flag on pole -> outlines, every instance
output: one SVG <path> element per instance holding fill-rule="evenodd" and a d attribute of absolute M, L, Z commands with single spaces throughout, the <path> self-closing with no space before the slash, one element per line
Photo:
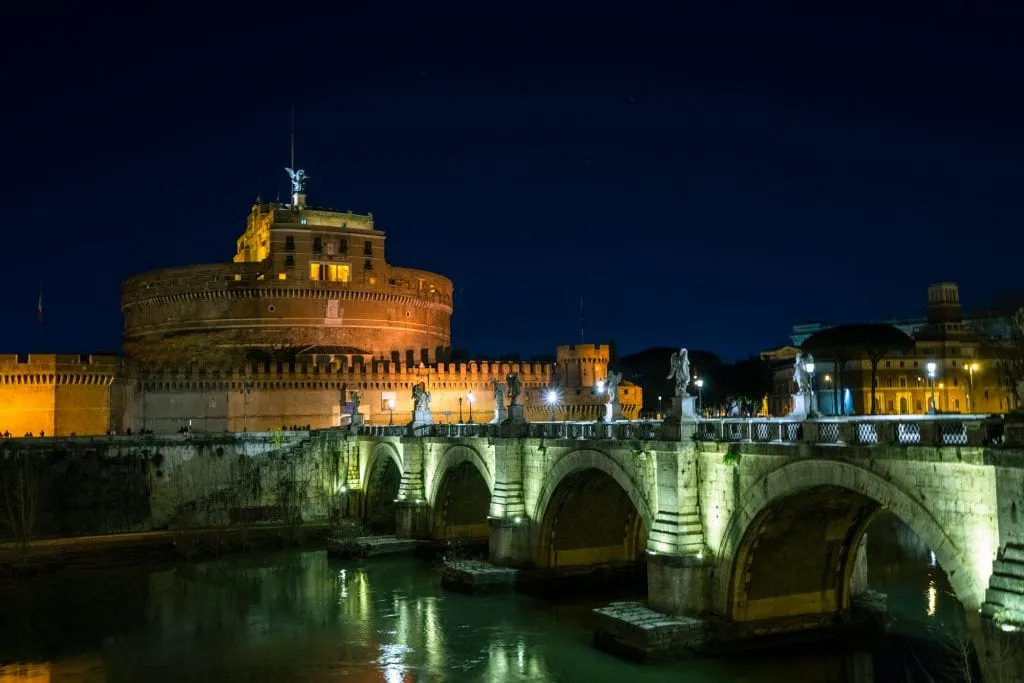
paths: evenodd
<path fill-rule="evenodd" d="M 40 288 L 37 307 L 37 313 L 38 321 L 42 323 L 43 311 L 43 302 L 42 285 L 42 281 L 40 284 Z"/>

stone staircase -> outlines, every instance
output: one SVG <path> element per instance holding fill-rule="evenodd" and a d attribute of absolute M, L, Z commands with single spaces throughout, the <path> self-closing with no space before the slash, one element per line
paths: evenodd
<path fill-rule="evenodd" d="M 986 599 L 982 606 L 982 613 L 998 623 L 1007 623 L 1024 627 L 1024 544 L 1007 544 L 1000 556 L 993 564 L 993 572 L 986 594 Z"/>

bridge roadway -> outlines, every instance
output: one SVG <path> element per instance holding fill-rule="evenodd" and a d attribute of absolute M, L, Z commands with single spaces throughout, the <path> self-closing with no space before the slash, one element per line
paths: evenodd
<path fill-rule="evenodd" d="M 665 613 L 712 616 L 749 627 L 751 634 L 809 628 L 830 622 L 850 609 L 858 554 L 870 522 L 886 510 L 902 519 L 933 551 L 967 613 L 982 612 L 1007 632 L 1024 624 L 1024 452 L 1003 445 L 1002 424 L 979 416 L 917 417 L 807 420 L 737 419 L 682 421 L 665 440 L 661 423 L 534 423 L 515 427 L 492 425 L 433 425 L 412 432 L 408 427 L 364 427 L 357 437 L 347 436 L 348 489 L 361 497 L 360 508 L 370 523 L 385 526 L 392 520 L 401 536 L 436 539 L 488 538 L 490 561 L 504 566 L 550 568 L 630 562 L 647 553 L 649 606 Z"/>

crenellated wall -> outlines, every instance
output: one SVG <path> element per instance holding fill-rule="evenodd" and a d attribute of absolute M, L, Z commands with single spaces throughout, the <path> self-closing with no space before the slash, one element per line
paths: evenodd
<path fill-rule="evenodd" d="M 561 380 L 553 364 L 476 361 L 425 366 L 379 361 L 365 363 L 203 363 L 136 366 L 115 357 L 34 355 L 19 363 L 16 356 L 0 356 L 0 434 L 92 435 L 144 430 L 171 434 L 185 427 L 194 432 L 238 432 L 300 427 L 326 428 L 349 423 L 354 395 L 360 395 L 359 410 L 366 424 L 405 424 L 412 420 L 412 387 L 423 382 L 431 394 L 431 410 L 436 423 L 491 422 L 495 413 L 493 381 L 505 382 L 510 372 L 519 374 L 523 392 L 521 400 L 531 421 L 550 421 L 553 412 L 545 402 L 546 391 Z M 604 413 L 604 399 L 587 387 L 561 386 L 553 417 L 557 420 L 595 420 Z M 640 388 L 624 382 L 618 389 L 625 419 L 636 419 L 642 402 Z"/>
<path fill-rule="evenodd" d="M 133 389 L 130 379 L 126 377 L 121 360 L 115 357 L 42 354 L 33 354 L 20 358 L 15 354 L 0 355 L 0 433 L 9 432 L 12 436 L 37 435 L 104 434 L 107 430 L 122 428 L 124 409 L 131 400 Z"/>

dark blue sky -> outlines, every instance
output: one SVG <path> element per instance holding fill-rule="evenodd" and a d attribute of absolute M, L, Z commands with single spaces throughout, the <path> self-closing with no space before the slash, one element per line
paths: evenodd
<path fill-rule="evenodd" d="M 29 3 L 4 9 L 1 195 L 6 286 L 0 289 L 0 352 L 85 352 L 119 346 L 118 280 L 134 272 L 166 266 L 230 260 L 252 200 L 287 195 L 289 110 L 297 105 L 298 164 L 308 170 L 311 203 L 371 212 L 388 234 L 389 262 L 442 272 L 456 283 L 453 343 L 477 353 L 536 353 L 579 340 L 579 298 L 586 297 L 588 341 L 616 340 L 623 353 L 666 344 L 705 348 L 732 358 L 785 342 L 792 323 L 815 319 L 842 321 L 921 314 L 930 281 L 959 281 L 964 304 L 981 306 L 1001 291 L 1022 289 L 1024 119 L 1022 14 L 993 3 L 933 2 L 920 11 L 823 13 L 773 1 L 712 15 L 594 17 L 589 25 L 500 17 L 455 25 L 399 13 L 406 23 L 360 10 L 291 20 L 283 4 L 225 19 L 196 12 L 100 15 Z M 35 323 L 40 276 L 44 286 L 44 323 Z"/>

